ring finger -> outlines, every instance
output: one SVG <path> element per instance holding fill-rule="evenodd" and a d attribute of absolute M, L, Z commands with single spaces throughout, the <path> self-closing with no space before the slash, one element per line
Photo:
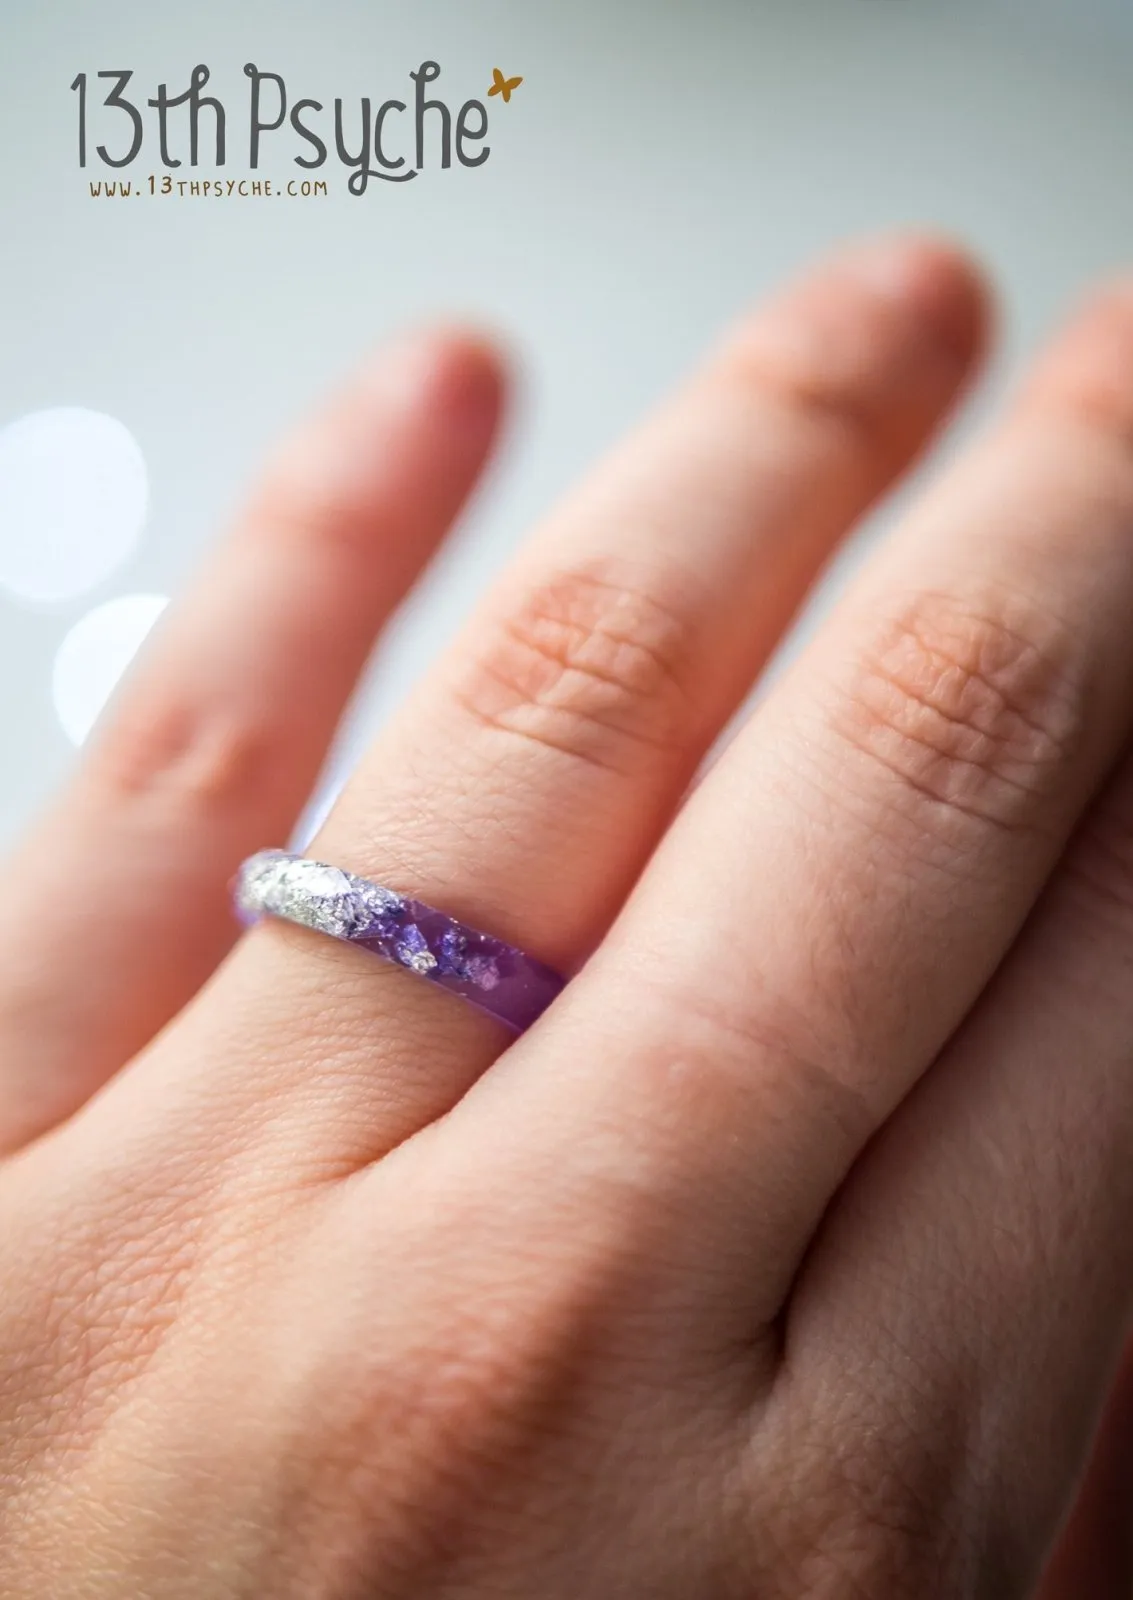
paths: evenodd
<path fill-rule="evenodd" d="M 970 269 L 942 246 L 889 240 L 843 257 L 763 311 L 550 522 L 462 639 L 379 744 L 338 805 L 313 853 L 424 899 L 569 971 L 592 950 L 636 877 L 707 748 L 748 688 L 834 542 L 917 451 L 960 386 L 980 342 L 982 300 Z M 197 1032 L 200 1058 L 215 1060 L 217 1022 L 224 1019 L 224 1064 L 206 1085 L 210 1102 L 222 1093 L 230 1119 L 283 1123 L 299 1147 L 347 1167 L 372 1159 L 449 1108 L 506 1043 L 499 1026 L 432 987 L 294 928 L 271 923 L 255 931 L 226 973 L 181 1025 Z M 170 1099 L 175 1087 L 153 1061 L 140 1063 L 130 1090 Z"/>

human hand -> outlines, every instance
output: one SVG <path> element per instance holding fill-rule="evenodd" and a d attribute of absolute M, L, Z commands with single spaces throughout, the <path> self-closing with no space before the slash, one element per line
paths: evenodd
<path fill-rule="evenodd" d="M 689 1597 L 1029 1596 L 1073 1495 L 1125 1332 L 1133 1270 L 1133 769 L 1120 763 L 1133 721 L 1133 290 L 1096 297 L 1045 356 L 1005 420 L 916 506 L 684 805 L 681 796 L 839 538 L 917 453 L 962 385 L 983 342 L 983 296 L 970 268 L 943 245 L 893 239 L 842 256 L 743 324 L 693 381 L 551 518 L 361 766 L 310 853 L 431 901 L 577 977 L 520 1041 L 450 994 L 311 931 L 268 919 L 222 961 L 232 928 L 224 884 L 247 853 L 286 838 L 375 629 L 444 532 L 491 446 L 501 387 L 492 352 L 456 332 L 407 339 L 284 448 L 234 536 L 144 653 L 69 791 L 4 874 L 0 948 L 0 1593 L 65 1600 Z M 1046 1595 L 1079 1594 L 1071 1552 Z"/>

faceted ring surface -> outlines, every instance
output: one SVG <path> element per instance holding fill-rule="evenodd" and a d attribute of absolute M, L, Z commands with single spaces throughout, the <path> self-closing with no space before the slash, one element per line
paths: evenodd
<path fill-rule="evenodd" d="M 462 923 L 435 908 L 336 867 L 277 850 L 265 850 L 243 863 L 232 890 L 238 916 L 247 926 L 266 915 L 291 921 L 364 949 L 446 989 L 493 1016 L 518 1033 L 525 1031 L 560 993 L 566 981 L 548 967 L 502 941 Z"/>

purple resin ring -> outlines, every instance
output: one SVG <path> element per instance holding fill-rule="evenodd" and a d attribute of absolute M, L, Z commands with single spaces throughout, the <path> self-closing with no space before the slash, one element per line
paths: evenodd
<path fill-rule="evenodd" d="M 460 923 L 442 912 L 341 869 L 280 851 L 263 851 L 245 861 L 234 884 L 234 901 L 241 920 L 250 925 L 265 914 L 286 919 L 360 947 L 431 980 L 492 1015 L 517 1032 L 527 1030 L 561 991 L 566 981 L 543 964 L 495 938 Z"/>

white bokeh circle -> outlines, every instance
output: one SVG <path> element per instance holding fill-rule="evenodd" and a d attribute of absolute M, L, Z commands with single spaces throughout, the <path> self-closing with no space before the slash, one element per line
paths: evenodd
<path fill-rule="evenodd" d="M 81 746 L 136 653 L 167 605 L 169 599 L 160 595 L 136 594 L 119 597 L 89 611 L 67 633 L 56 654 L 53 673 L 53 698 L 57 716 L 69 739 Z"/>
<path fill-rule="evenodd" d="M 145 522 L 149 496 L 147 468 L 140 448 L 127 427 L 112 416 L 78 407 L 58 407 L 28 414 L 0 429 L 0 584 L 17 598 L 39 604 L 73 599 L 105 580 L 135 549 Z"/>

